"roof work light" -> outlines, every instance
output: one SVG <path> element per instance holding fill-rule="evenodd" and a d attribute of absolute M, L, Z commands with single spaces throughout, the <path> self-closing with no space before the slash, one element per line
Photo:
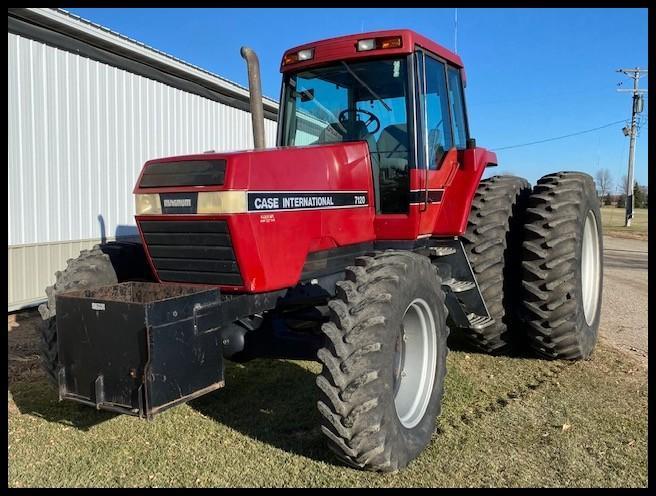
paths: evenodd
<path fill-rule="evenodd" d="M 383 49 L 398 48 L 402 47 L 402 38 L 399 36 L 395 36 L 391 37 L 384 37 L 358 40 L 357 45 L 357 51 L 367 51 L 377 49 Z"/>
<path fill-rule="evenodd" d="M 283 65 L 288 65 L 288 64 L 300 62 L 310 60 L 314 58 L 314 48 L 310 48 L 308 49 L 304 49 L 297 52 L 289 53 L 284 56 Z"/>

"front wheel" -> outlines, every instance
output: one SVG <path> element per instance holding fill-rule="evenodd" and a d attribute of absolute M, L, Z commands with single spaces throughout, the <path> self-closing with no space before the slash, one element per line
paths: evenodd
<path fill-rule="evenodd" d="M 337 297 L 330 302 L 331 321 L 322 326 L 328 344 L 317 353 L 323 367 L 317 382 L 320 398 L 317 404 L 321 417 L 321 427 L 331 449 L 349 465 L 373 471 L 393 471 L 403 468 L 427 446 L 435 429 L 435 420 L 440 412 L 446 366 L 447 344 L 446 307 L 437 271 L 428 258 L 410 252 L 389 251 L 356 259 L 356 266 L 346 268 L 346 280 L 338 283 Z"/>

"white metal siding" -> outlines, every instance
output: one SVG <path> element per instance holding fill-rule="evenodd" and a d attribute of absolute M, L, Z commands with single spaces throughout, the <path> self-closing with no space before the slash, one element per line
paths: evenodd
<path fill-rule="evenodd" d="M 12 33 L 8 34 L 8 248 L 15 251 L 18 246 L 97 239 L 101 237 L 99 215 L 103 218 L 107 238 L 113 238 L 118 226 L 133 226 L 134 205 L 132 190 L 141 167 L 147 159 L 210 150 L 223 151 L 252 148 L 253 140 L 249 113 L 164 84 Z M 50 258 L 47 262 L 10 254 L 10 271 L 13 275 L 32 273 L 33 267 L 11 267 L 12 263 L 43 264 L 38 270 L 40 280 L 9 281 L 9 304 L 42 297 L 44 288 L 41 279 L 51 281 L 53 271 L 63 269 L 65 262 Z M 265 119 L 267 147 L 275 144 L 276 122 Z"/>
<path fill-rule="evenodd" d="M 77 55 L 8 33 L 8 152 L 9 184 L 8 205 L 9 245 L 13 245 L 94 238 L 100 235 L 98 216 L 102 214 L 108 235 L 112 235 L 117 225 L 133 225 L 133 198 L 131 192 L 143 162 L 152 158 L 211 150 L 223 151 L 252 148 L 252 134 L 249 113 Z M 275 144 L 275 122 L 266 119 L 267 146 Z"/>

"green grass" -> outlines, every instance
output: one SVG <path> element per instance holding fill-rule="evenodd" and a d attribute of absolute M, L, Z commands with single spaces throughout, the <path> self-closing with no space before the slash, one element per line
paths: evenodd
<path fill-rule="evenodd" d="M 382 475 L 358 471 L 342 466 L 324 446 L 314 405 L 314 378 L 320 367 L 312 362 L 259 360 L 243 365 L 228 365 L 226 372 L 226 388 L 161 414 L 152 422 L 100 412 L 69 402 L 57 402 L 55 391 L 38 376 L 23 378 L 9 386 L 13 397 L 9 404 L 9 486 L 503 486 L 647 486 L 647 373 L 612 349 L 600 344 L 592 360 L 573 363 L 549 362 L 532 358 L 493 357 L 464 351 L 450 352 L 445 397 L 436 435 L 427 450 L 404 471 Z"/>
<path fill-rule="evenodd" d="M 626 237 L 640 239 L 647 239 L 648 227 L 648 209 L 635 209 L 631 227 L 624 227 L 625 219 L 625 208 L 603 207 L 601 210 L 603 230 L 605 234 L 618 237 Z"/>

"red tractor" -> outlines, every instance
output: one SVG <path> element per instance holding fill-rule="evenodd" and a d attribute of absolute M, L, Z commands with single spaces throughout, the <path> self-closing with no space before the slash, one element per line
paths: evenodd
<path fill-rule="evenodd" d="M 263 117 L 257 58 L 248 48 L 241 51 L 248 63 L 255 150 L 226 153 L 207 153 L 151 160 L 145 164 L 135 186 L 136 220 L 142 243 L 111 242 L 81 253 L 47 290 L 48 303 L 39 307 L 43 318 L 43 362 L 50 377 L 58 384 L 60 398 L 146 418 L 224 385 L 224 359 L 243 361 L 260 357 L 320 360 L 323 369 L 316 382 L 322 433 L 336 454 L 349 465 L 380 472 L 403 468 L 429 444 L 442 401 L 449 329 L 456 329 L 479 350 L 501 354 L 518 343 L 526 343 L 541 356 L 553 359 L 586 359 L 595 347 L 600 315 L 602 279 L 602 242 L 599 205 L 592 177 L 578 172 L 557 172 L 541 178 L 532 190 L 525 179 L 506 175 L 480 180 L 486 168 L 498 165 L 495 153 L 480 147 L 470 135 L 464 101 L 465 72 L 459 56 L 411 30 L 393 30 L 346 36 L 306 44 L 286 51 L 280 64 L 283 77 L 276 148 L 264 149 Z"/>

